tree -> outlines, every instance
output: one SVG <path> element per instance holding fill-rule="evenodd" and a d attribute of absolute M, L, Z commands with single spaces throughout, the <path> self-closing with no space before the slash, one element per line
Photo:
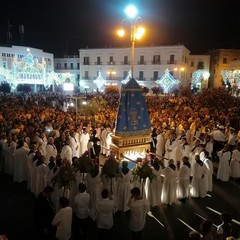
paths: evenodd
<path fill-rule="evenodd" d="M 163 89 L 159 86 L 156 86 L 152 88 L 151 89 L 154 95 L 155 93 L 157 97 L 158 95 L 163 93 Z"/>
<path fill-rule="evenodd" d="M 11 89 L 10 84 L 9 83 L 5 81 L 6 82 L 2 82 L 0 85 L 0 92 L 6 93 L 10 93 Z"/>

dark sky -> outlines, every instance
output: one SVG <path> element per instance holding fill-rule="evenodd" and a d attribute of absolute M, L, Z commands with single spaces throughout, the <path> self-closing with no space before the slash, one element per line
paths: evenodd
<path fill-rule="evenodd" d="M 120 39 L 115 35 L 115 31 L 125 17 L 124 8 L 130 3 L 134 3 L 138 10 L 138 15 L 142 18 L 142 22 L 146 29 L 146 33 L 143 40 L 136 43 L 136 46 L 154 46 L 176 44 L 180 43 L 185 45 L 192 53 L 205 53 L 208 49 L 217 48 L 240 48 L 240 16 L 238 8 L 238 0 L 141 0 L 137 0 L 130 2 L 126 0 L 35 0 L 3 0 L 0 6 L 0 43 L 5 44 L 9 20 L 13 37 L 12 44 L 28 46 L 43 49 L 44 51 L 53 53 L 57 56 L 68 54 L 78 53 L 78 49 L 87 47 L 91 48 L 114 47 L 126 47 L 130 46 L 130 36 L 128 35 L 124 40 Z M 22 43 L 18 31 L 18 26 L 23 23 L 25 31 Z M 130 24 L 126 22 L 126 28 L 130 30 Z"/>

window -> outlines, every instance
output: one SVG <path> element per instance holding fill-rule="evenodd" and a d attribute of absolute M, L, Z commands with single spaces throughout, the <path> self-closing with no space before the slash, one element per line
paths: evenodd
<path fill-rule="evenodd" d="M 154 71 L 153 76 L 153 80 L 157 80 L 158 78 L 158 71 Z"/>
<path fill-rule="evenodd" d="M 77 63 L 77 69 L 80 69 L 80 63 Z"/>
<path fill-rule="evenodd" d="M 144 56 L 142 54 L 140 57 L 140 64 L 144 64 Z"/>
<path fill-rule="evenodd" d="M 70 64 L 72 70 L 74 68 L 73 65 L 73 63 Z"/>
<path fill-rule="evenodd" d="M 89 57 L 84 57 L 83 64 L 85 65 L 89 65 Z"/>
<path fill-rule="evenodd" d="M 223 59 L 223 63 L 222 61 L 223 64 L 227 64 L 227 58 L 225 56 Z"/>
<path fill-rule="evenodd" d="M 6 69 L 7 67 L 7 66 L 6 62 L 3 62 L 3 68 Z"/>
<path fill-rule="evenodd" d="M 154 55 L 153 58 L 153 64 L 160 64 L 160 55 Z"/>
<path fill-rule="evenodd" d="M 191 62 L 191 67 L 194 67 L 194 61 Z"/>
<path fill-rule="evenodd" d="M 139 80 L 144 80 L 144 72 L 143 71 L 139 71 Z"/>
<path fill-rule="evenodd" d="M 84 78 L 87 79 L 88 79 L 89 75 L 89 72 L 87 71 L 85 71 L 85 75 Z"/>
<path fill-rule="evenodd" d="M 199 60 L 197 67 L 197 69 L 204 69 L 204 62 L 200 61 Z"/>
<path fill-rule="evenodd" d="M 97 58 L 97 65 L 101 65 L 101 57 L 99 55 Z"/>
<path fill-rule="evenodd" d="M 127 65 L 128 63 L 128 56 L 124 56 L 124 64 Z"/>
<path fill-rule="evenodd" d="M 110 56 L 109 60 L 109 64 L 113 64 L 113 56 Z"/>
<path fill-rule="evenodd" d="M 67 69 L 67 63 L 64 63 L 64 69 Z"/>
<path fill-rule="evenodd" d="M 169 64 L 174 64 L 174 59 L 175 57 L 172 53 L 170 56 L 170 60 Z"/>

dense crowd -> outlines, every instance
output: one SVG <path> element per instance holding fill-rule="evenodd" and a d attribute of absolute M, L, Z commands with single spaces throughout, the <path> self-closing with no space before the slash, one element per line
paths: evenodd
<path fill-rule="evenodd" d="M 149 178 L 139 181 L 134 181 L 132 170 L 128 166 L 127 161 L 122 161 L 120 177 L 108 182 L 102 177 L 99 156 L 103 155 L 107 157 L 111 156 L 110 146 L 116 118 L 118 97 L 114 95 L 107 95 L 93 94 L 84 97 L 90 101 L 94 98 L 99 110 L 91 115 L 68 107 L 69 97 L 54 93 L 31 95 L 0 95 L 0 132 L 1 136 L 0 165 L 1 170 L 12 176 L 14 182 L 19 182 L 27 181 L 28 189 L 35 194 L 38 204 L 39 235 L 52 235 L 52 226 L 56 227 L 56 239 L 71 239 L 72 211 L 74 212 L 77 228 L 76 234 L 84 239 L 86 235 L 84 229 L 90 218 L 96 221 L 100 239 L 110 239 L 113 222 L 113 213 L 130 211 L 131 216 L 129 227 L 135 239 L 141 239 L 141 232 L 144 227 L 146 214 L 150 208 L 162 204 L 172 205 L 178 201 L 185 202 L 189 197 L 200 198 L 206 197 L 207 193 L 212 191 L 213 161 L 218 162 L 217 177 L 220 181 L 227 181 L 231 178 L 238 181 L 240 177 L 240 149 L 239 118 L 240 114 L 239 99 L 232 96 L 222 88 L 217 90 L 206 90 L 199 96 L 177 97 L 168 96 L 162 97 L 146 97 L 152 129 L 149 139 L 151 147 L 150 153 L 143 157 L 142 162 L 147 161 L 151 168 L 151 173 L 155 176 L 150 182 Z M 75 160 L 88 152 L 95 166 L 94 173 L 76 173 L 76 179 L 67 193 L 53 184 L 52 180 L 64 163 L 74 167 Z M 231 235 L 231 231 L 219 226 L 217 230 L 218 239 L 224 239 Z M 210 238 L 204 237 L 211 233 L 202 231 L 203 239 L 215 239 L 215 235 Z M 230 232 L 225 236 L 226 230 Z"/>

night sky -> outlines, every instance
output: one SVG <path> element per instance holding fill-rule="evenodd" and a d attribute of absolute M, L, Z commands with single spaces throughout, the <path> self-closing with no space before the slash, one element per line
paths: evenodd
<path fill-rule="evenodd" d="M 42 49 L 47 52 L 53 53 L 57 57 L 63 56 L 63 54 L 78 54 L 78 49 L 82 48 L 125 47 L 130 47 L 130 36 L 128 35 L 124 40 L 117 37 L 115 33 L 117 28 L 121 25 L 121 20 L 125 18 L 124 8 L 130 3 L 134 4 L 138 9 L 138 14 L 142 19 L 142 23 L 146 29 L 146 33 L 143 40 L 136 43 L 136 46 L 153 46 L 177 44 L 183 44 L 194 54 L 204 54 L 208 49 L 229 48 L 233 48 L 240 49 L 240 17 L 237 0 L 203 0 L 199 1 L 195 0 L 136 0 L 132 2 L 125 0 L 34 0 L 3 0 L 0 6 L 0 42 L 2 46 L 7 43 L 7 37 L 8 21 L 10 22 L 12 34 L 12 44 L 28 46 Z M 24 35 L 22 40 L 19 35 L 18 30 L 20 24 L 24 25 Z M 130 24 L 125 22 L 126 29 L 130 30 Z"/>

